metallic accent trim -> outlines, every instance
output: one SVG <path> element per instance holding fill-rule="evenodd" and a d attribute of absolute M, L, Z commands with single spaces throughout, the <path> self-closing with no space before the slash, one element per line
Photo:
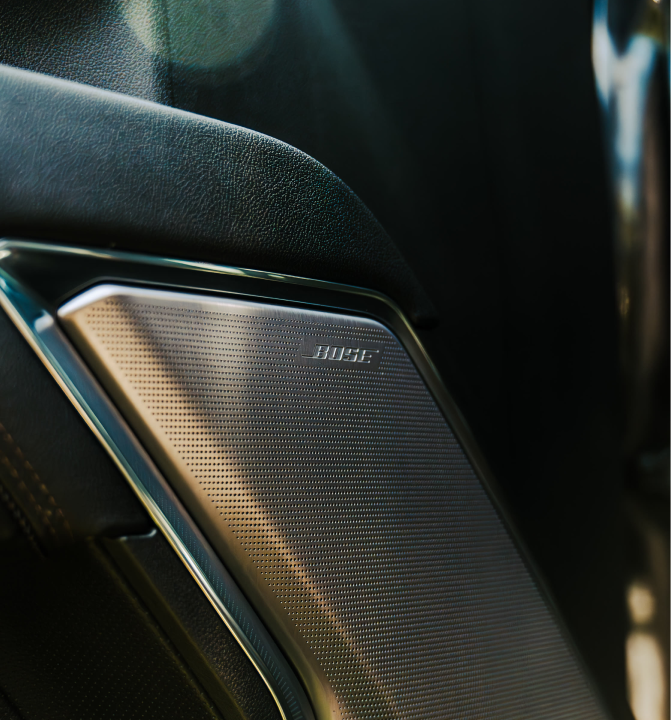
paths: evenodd
<path fill-rule="evenodd" d="M 304 366 L 320 367 L 321 366 L 338 367 L 352 371 L 366 370 L 373 371 L 378 369 L 384 354 L 384 348 L 383 344 L 367 341 L 364 345 L 357 341 L 349 340 L 345 338 L 326 338 L 304 337 L 301 348 L 297 355 L 297 362 Z"/>
<path fill-rule="evenodd" d="M 612 237 L 614 242 L 612 257 L 619 321 L 619 352 L 623 416 L 622 441 L 624 455 L 633 458 L 650 442 L 656 415 L 667 401 L 659 398 L 659 382 L 663 381 L 669 342 L 668 261 L 663 260 L 668 254 L 668 160 L 663 159 L 669 120 L 669 4 L 658 0 L 596 0 L 593 6 L 592 61 L 600 107 L 611 197 Z M 665 64 L 666 83 L 660 71 Z"/>
<path fill-rule="evenodd" d="M 305 695 L 288 664 L 254 611 L 162 475 L 136 439 L 128 426 L 56 323 L 54 317 L 40 305 L 30 292 L 5 271 L 0 268 L 0 304 L 65 393 L 126 478 L 144 506 L 240 645 L 263 679 L 276 702 L 283 720 L 314 720 L 313 712 Z M 0 260 L 7 257 L 9 249 L 0 244 Z"/>

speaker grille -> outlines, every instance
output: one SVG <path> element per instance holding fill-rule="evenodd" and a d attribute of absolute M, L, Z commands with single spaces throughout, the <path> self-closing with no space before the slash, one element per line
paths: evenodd
<path fill-rule="evenodd" d="M 463 452 L 404 348 L 384 326 L 372 320 L 243 301 L 108 286 L 80 299 L 65 315 L 70 332 L 134 423 L 148 446 L 158 448 L 188 506 L 200 509 L 241 586 L 267 605 L 256 609 L 279 628 L 278 638 L 299 638 L 285 647 L 304 678 L 312 665 L 334 693 L 336 715 L 359 720 L 397 718 L 601 718 L 602 712 L 553 618 Z"/>

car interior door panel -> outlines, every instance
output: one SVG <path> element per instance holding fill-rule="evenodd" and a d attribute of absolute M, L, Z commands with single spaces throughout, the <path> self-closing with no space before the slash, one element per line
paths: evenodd
<path fill-rule="evenodd" d="M 74 276 L 75 295 L 55 310 L 11 273 L 30 275 L 31 256 L 65 255 L 111 278 L 132 254 L 5 240 L 0 265 L 4 306 L 98 432 L 152 515 L 175 545 L 265 678 L 285 718 L 310 717 L 311 710 L 296 701 L 295 680 L 235 587 L 241 589 L 294 666 L 317 718 L 416 717 L 487 713 L 497 717 L 520 717 L 520 696 L 529 715 L 604 717 L 578 659 L 469 461 L 411 359 L 395 335 L 376 319 L 311 309 L 320 300 L 319 286 L 345 295 L 349 288 L 311 281 L 301 304 L 279 306 L 276 299 L 292 278 L 257 271 L 245 295 L 271 290 L 272 303 L 242 299 L 244 270 L 144 257 L 145 272 L 157 264 L 150 287 L 101 283 L 81 292 L 82 269 Z M 80 351 L 174 491 L 145 477 L 152 463 L 111 431 L 112 408 L 102 409 L 104 398 L 82 365 L 77 365 L 63 331 Z M 161 263 L 170 266 L 173 289 L 182 264 L 190 287 L 196 275 L 218 275 L 207 295 L 160 289 Z M 408 342 L 417 346 L 410 325 L 382 295 L 377 302 L 394 312 Z M 237 277 L 237 298 L 227 296 L 227 277 Z M 464 669 L 454 647 L 465 648 L 470 667 Z M 437 390 L 448 416 L 451 402 L 445 391 Z M 191 533 L 185 532 L 186 512 L 196 521 Z M 210 545 L 233 576 L 217 566 Z M 416 346 L 414 355 L 421 364 L 423 351 Z"/>
<path fill-rule="evenodd" d="M 22 0 L 0 5 L 0 718 L 11 720 L 134 720 L 216 718 L 223 720 L 663 720 L 669 709 L 669 537 L 668 310 L 660 300 L 668 290 L 668 0 L 598 0 L 539 6 L 520 0 L 472 5 L 441 0 Z"/>

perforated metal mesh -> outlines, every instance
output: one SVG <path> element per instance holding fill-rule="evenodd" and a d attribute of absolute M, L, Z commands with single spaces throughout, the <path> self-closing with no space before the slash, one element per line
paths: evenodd
<path fill-rule="evenodd" d="M 267 585 L 288 626 L 296 628 L 328 678 L 344 718 L 595 718 L 604 717 L 561 633 L 462 450 L 404 349 L 388 330 L 372 320 L 245 302 L 116 288 L 106 297 L 95 296 L 71 315 L 88 353 L 104 363 L 118 386 L 147 418 L 159 443 L 181 461 L 184 474 L 204 504 L 211 505 Z M 303 365 L 304 338 L 342 338 L 341 346 L 382 347 L 378 370 L 362 372 L 353 364 Z"/>

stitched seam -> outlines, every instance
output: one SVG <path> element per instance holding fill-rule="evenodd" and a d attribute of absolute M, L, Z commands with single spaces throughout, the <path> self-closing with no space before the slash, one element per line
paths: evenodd
<path fill-rule="evenodd" d="M 48 489 L 46 485 L 40 478 L 32 466 L 27 460 L 18 446 L 15 446 L 16 452 L 19 457 L 22 461 L 26 469 L 39 489 L 46 499 L 47 503 L 54 508 L 53 512 L 55 512 L 70 539 L 73 539 L 73 534 L 68 521 L 61 507 L 56 503 L 55 499 Z"/>
<path fill-rule="evenodd" d="M 26 484 L 9 457 L 0 450 L 0 460 L 7 468 L 12 476 L 19 481 L 18 487 L 26 494 L 48 530 L 58 540 L 59 534 L 56 527 L 51 521 L 52 514 L 59 519 L 70 540 L 74 538 L 70 525 L 63 511 L 58 505 L 45 484 L 25 457 L 17 444 L 1 422 L 0 425 L 0 434 L 5 442 L 10 445 L 30 478 L 40 492 L 46 502 L 53 510 L 44 509 Z"/>
<path fill-rule="evenodd" d="M 25 495 L 45 527 L 57 541 L 59 539 L 55 529 L 51 523 L 48 515 L 42 507 L 37 501 L 32 493 L 28 488 L 9 458 L 1 449 L 0 452 L 0 461 L 7 469 L 12 478 L 16 479 L 18 489 Z"/>
<path fill-rule="evenodd" d="M 30 523 L 23 513 L 20 508 L 5 488 L 0 486 L 0 499 L 16 522 L 32 549 L 40 556 L 42 556 L 42 552 L 39 546 L 36 536 Z"/>

